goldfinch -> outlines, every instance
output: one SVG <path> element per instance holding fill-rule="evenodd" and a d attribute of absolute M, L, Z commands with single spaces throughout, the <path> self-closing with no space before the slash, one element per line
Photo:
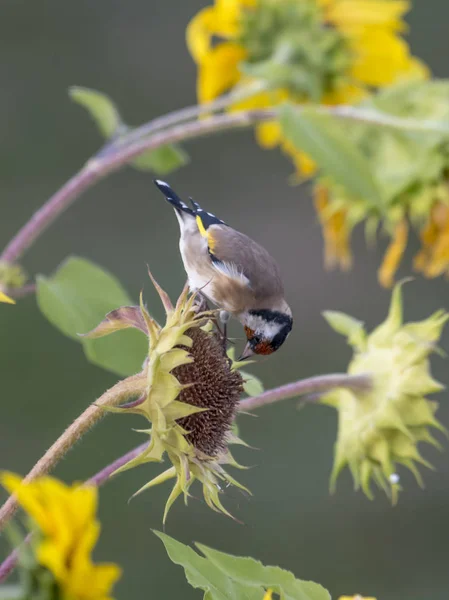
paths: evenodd
<path fill-rule="evenodd" d="M 203 210 L 198 203 L 189 198 L 192 208 L 185 204 L 166 182 L 155 180 L 156 185 L 174 209 L 180 226 L 180 251 L 191 291 L 198 291 L 224 312 L 223 322 L 227 322 L 226 316 L 231 315 L 238 319 L 244 327 L 247 339 L 247 343 L 240 359 L 246 359 L 253 355 L 268 355 L 276 351 L 284 342 L 291 331 L 293 322 L 291 310 L 284 298 L 284 290 L 279 268 L 276 262 L 266 250 L 246 235 L 237 231 L 212 214 Z"/>

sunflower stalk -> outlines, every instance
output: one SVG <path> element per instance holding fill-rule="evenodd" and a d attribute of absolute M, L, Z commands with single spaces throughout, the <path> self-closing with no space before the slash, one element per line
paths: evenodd
<path fill-rule="evenodd" d="M 342 389 L 363 390 L 369 389 L 371 379 L 369 375 L 328 374 L 307 378 L 268 390 L 258 396 L 248 398 L 241 400 L 238 406 L 238 411 L 242 413 L 260 408 L 271 404 L 305 395 L 304 402 L 315 402 L 315 397 L 311 397 L 315 392 L 321 394 L 326 391 L 331 391 L 337 387 Z M 144 442 L 121 456 L 86 480 L 86 484 L 100 487 L 109 481 L 117 472 L 139 456 L 148 448 L 148 442 Z M 0 583 L 6 580 L 17 564 L 19 554 L 15 549 L 0 565 Z M 4 527 L 14 514 L 17 509 L 17 503 L 14 497 L 11 497 L 0 510 L 0 514 L 4 514 L 0 527 Z M 54 462 L 47 461 L 45 465 L 49 468 L 33 474 L 34 468 L 25 479 L 30 482 L 40 475 L 46 474 L 54 468 L 62 455 L 56 456 Z M 29 535 L 24 543 L 28 543 L 32 540 Z M 8 504 L 8 512 L 5 511 Z M 96 402 L 97 406 L 100 400 Z"/>
<path fill-rule="evenodd" d="M 53 444 L 34 466 L 25 478 L 24 482 L 30 482 L 52 470 L 56 465 L 87 431 L 93 427 L 105 414 L 105 409 L 121 403 L 126 398 L 139 395 L 143 390 L 145 383 L 145 378 L 141 373 L 119 382 L 107 391 L 84 411 L 64 432 Z M 0 532 L 4 527 L 14 515 L 18 507 L 17 498 L 12 494 L 0 509 Z"/>
<path fill-rule="evenodd" d="M 241 88 L 212 102 L 183 109 L 153 120 L 125 135 L 120 140 L 120 144 L 110 144 L 88 160 L 81 170 L 69 180 L 34 213 L 28 222 L 14 235 L 1 254 L 0 263 L 11 265 L 17 262 L 32 245 L 67 208 L 86 191 L 109 174 L 118 170 L 145 152 L 155 150 L 166 145 L 231 130 L 245 128 L 271 121 L 277 117 L 276 109 L 272 108 L 250 110 L 219 114 L 215 114 L 236 103 L 236 99 L 240 100 L 248 94 L 255 94 L 261 89 L 258 84 L 246 90 Z M 379 126 L 410 131 L 433 131 L 442 125 L 432 122 L 393 117 L 378 111 L 369 111 L 349 105 L 328 106 L 318 105 L 317 111 L 340 118 L 354 120 Z M 34 292 L 33 284 L 25 284 L 21 287 L 5 290 L 12 297 L 19 298 Z M 207 119 L 197 118 L 204 114 L 210 115 Z M 297 110 L 304 109 L 298 105 Z M 306 108 L 310 111 L 310 105 Z"/>

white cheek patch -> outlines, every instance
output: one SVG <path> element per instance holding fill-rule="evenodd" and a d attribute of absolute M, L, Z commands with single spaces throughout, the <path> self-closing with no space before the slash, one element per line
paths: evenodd
<path fill-rule="evenodd" d="M 247 277 L 242 273 L 234 263 L 223 262 L 219 261 L 213 261 L 212 263 L 213 267 L 223 275 L 239 282 L 246 286 L 250 285 Z"/>
<path fill-rule="evenodd" d="M 249 314 L 246 320 L 246 325 L 258 335 L 261 335 L 265 339 L 271 340 L 281 331 L 282 325 L 278 323 L 272 322 L 268 322 L 259 315 L 253 315 Z"/>

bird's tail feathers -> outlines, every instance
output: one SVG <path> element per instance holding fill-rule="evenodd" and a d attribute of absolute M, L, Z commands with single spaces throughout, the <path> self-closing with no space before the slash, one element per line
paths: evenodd
<path fill-rule="evenodd" d="M 189 197 L 189 200 L 193 207 L 195 215 L 197 212 L 202 210 L 200 205 L 196 202 L 194 201 L 192 197 Z"/>
<path fill-rule="evenodd" d="M 177 194 L 173 190 L 167 183 L 160 180 L 154 180 L 155 184 L 158 188 L 164 195 L 166 199 L 174 208 L 177 212 L 179 214 L 185 213 L 191 216 L 195 217 L 195 212 L 185 204 Z"/>

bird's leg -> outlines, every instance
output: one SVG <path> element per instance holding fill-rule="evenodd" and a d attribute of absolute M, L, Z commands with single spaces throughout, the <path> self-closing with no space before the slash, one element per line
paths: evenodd
<path fill-rule="evenodd" d="M 227 324 L 230 318 L 230 313 L 224 310 L 220 310 L 219 314 L 219 318 L 220 322 L 223 326 L 223 338 L 224 350 L 226 354 L 227 346 Z"/>
<path fill-rule="evenodd" d="M 204 312 L 209 310 L 209 306 L 207 300 L 207 298 L 200 292 L 202 291 L 197 291 L 196 293 L 195 302 L 194 306 L 197 313 Z"/>

